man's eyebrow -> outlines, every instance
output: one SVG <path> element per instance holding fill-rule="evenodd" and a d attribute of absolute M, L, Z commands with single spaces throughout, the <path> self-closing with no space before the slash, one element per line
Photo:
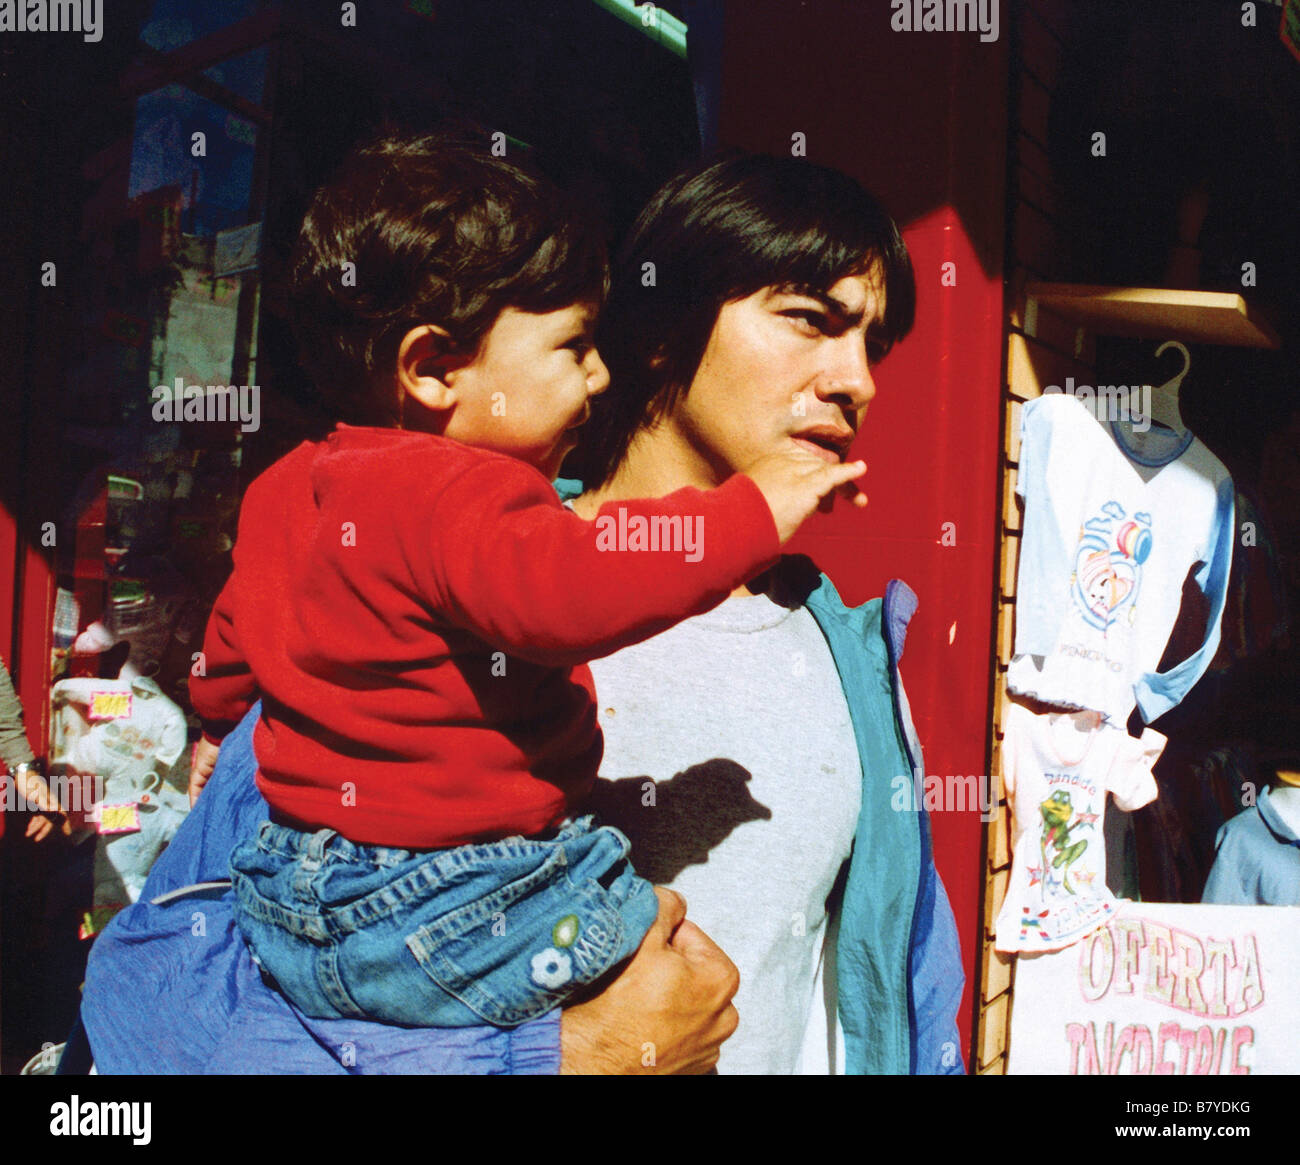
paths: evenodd
<path fill-rule="evenodd" d="M 826 292 L 814 287 L 803 285 L 790 284 L 781 286 L 778 290 L 783 293 L 801 296 L 816 300 L 844 326 L 855 326 L 863 320 L 866 309 L 865 305 L 856 311 L 851 309 L 840 300 Z"/>

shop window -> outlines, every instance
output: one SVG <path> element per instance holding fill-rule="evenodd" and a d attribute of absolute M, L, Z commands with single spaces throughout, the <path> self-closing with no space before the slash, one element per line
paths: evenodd
<path fill-rule="evenodd" d="M 239 22 L 254 13 L 262 5 L 261 0 L 225 0 L 218 4 L 200 0 L 156 0 L 148 21 L 141 30 L 140 39 L 151 47 L 164 52 L 174 50 L 211 33 Z"/>

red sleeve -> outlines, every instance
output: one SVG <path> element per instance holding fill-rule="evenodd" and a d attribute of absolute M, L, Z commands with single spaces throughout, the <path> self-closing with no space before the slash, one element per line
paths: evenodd
<path fill-rule="evenodd" d="M 203 675 L 190 675 L 189 690 L 192 704 L 203 723 L 203 736 L 216 745 L 235 727 L 257 698 L 256 683 L 239 641 L 236 627 L 234 593 L 237 574 L 232 572 L 211 613 L 206 630 L 202 651 Z"/>
<path fill-rule="evenodd" d="M 510 654 L 549 666 L 575 666 L 653 636 L 689 616 L 709 610 L 779 557 L 780 539 L 767 502 L 752 479 L 738 473 L 714 491 L 685 488 L 659 499 L 637 499 L 607 503 L 590 522 L 565 509 L 542 476 L 525 467 L 513 472 L 496 460 L 462 475 L 438 497 L 433 513 L 431 583 L 437 605 L 449 619 Z M 644 521 L 646 545 L 652 532 L 663 548 L 636 550 L 635 528 Z"/>

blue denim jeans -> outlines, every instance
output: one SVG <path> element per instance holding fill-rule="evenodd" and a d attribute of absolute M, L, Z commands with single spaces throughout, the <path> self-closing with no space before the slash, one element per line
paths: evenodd
<path fill-rule="evenodd" d="M 237 921 L 258 963 L 296 1007 L 313 1018 L 367 1018 L 416 1027 L 514 1026 L 544 1014 L 634 952 L 657 915 L 657 899 L 650 884 L 637 876 L 628 861 L 629 843 L 622 833 L 585 817 L 565 824 L 553 840 L 506 839 L 497 842 L 424 852 L 354 844 L 328 829 L 307 833 L 263 821 L 255 839 L 238 844 L 231 856 Z"/>

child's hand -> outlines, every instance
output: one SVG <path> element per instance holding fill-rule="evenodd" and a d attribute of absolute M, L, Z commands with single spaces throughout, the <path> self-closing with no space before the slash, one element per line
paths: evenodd
<path fill-rule="evenodd" d="M 195 746 L 189 782 L 189 799 L 192 808 L 215 768 L 220 746 L 201 738 Z"/>
<path fill-rule="evenodd" d="M 823 500 L 831 501 L 835 492 L 840 491 L 859 507 L 867 505 L 867 498 L 851 482 L 866 472 L 865 462 L 829 463 L 813 454 L 793 451 L 767 455 L 750 465 L 744 472 L 758 485 L 769 505 L 782 543 L 786 542 L 815 510 L 823 507 Z"/>

